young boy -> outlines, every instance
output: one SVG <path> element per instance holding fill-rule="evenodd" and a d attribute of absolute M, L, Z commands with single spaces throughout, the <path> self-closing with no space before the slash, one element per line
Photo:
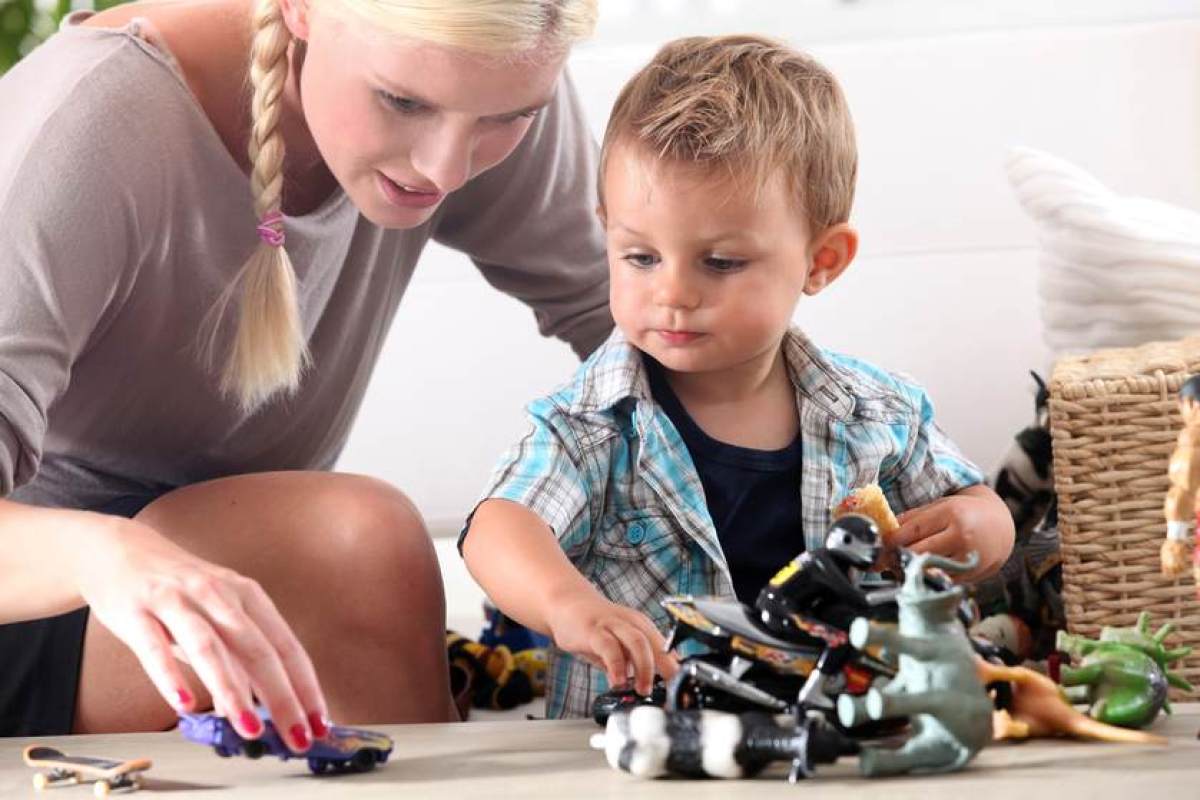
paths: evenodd
<path fill-rule="evenodd" d="M 801 295 L 815 295 L 840 275 L 856 255 L 857 235 L 848 224 L 857 160 L 852 123 L 841 91 L 832 76 L 811 58 L 767 39 L 737 36 L 683 39 L 667 45 L 623 90 L 614 108 L 602 148 L 600 214 L 607 231 L 614 333 L 566 387 L 529 405 L 532 429 L 502 460 L 459 542 L 470 572 L 504 613 L 553 638 L 547 705 L 549 717 L 588 715 L 594 696 L 633 674 L 635 689 L 647 694 L 655 671 L 670 676 L 676 665 L 664 650 L 662 597 L 678 594 L 735 596 L 750 603 L 773 573 L 802 550 L 821 547 L 834 504 L 855 487 L 876 482 L 901 514 L 898 544 L 960 558 L 975 549 L 982 557 L 975 578 L 998 569 L 1012 548 L 1013 526 L 1007 509 L 933 421 L 929 401 L 920 387 L 867 364 L 818 349 L 790 322 Z"/>

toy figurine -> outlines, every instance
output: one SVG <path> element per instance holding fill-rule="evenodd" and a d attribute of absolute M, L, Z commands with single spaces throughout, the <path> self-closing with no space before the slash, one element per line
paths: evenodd
<path fill-rule="evenodd" d="M 733 779 L 754 776 L 774 761 L 791 761 L 790 782 L 812 776 L 817 764 L 833 764 L 840 756 L 858 753 L 858 744 L 829 725 L 821 714 L 806 716 L 789 725 L 779 725 L 771 715 L 758 712 L 736 714 L 707 710 L 666 711 L 648 705 L 616 711 L 609 716 L 605 733 L 592 737 L 591 744 L 595 749 L 603 749 L 610 766 L 643 778 L 672 776 Z"/>
<path fill-rule="evenodd" d="M 1189 533 L 1200 509 L 1197 505 L 1197 496 L 1200 489 L 1200 375 L 1190 377 L 1181 387 L 1178 396 L 1178 404 L 1184 425 L 1178 436 L 1176 447 L 1170 459 L 1168 470 L 1170 485 L 1164 503 L 1164 512 L 1167 522 L 1167 537 L 1161 548 L 1161 567 L 1163 575 L 1169 578 L 1178 578 L 1187 571 Z M 1191 561 L 1198 594 L 1200 598 L 1200 549 L 1194 549 Z"/>
<path fill-rule="evenodd" d="M 1101 741 L 1146 744 L 1166 744 L 1166 740 L 1155 735 L 1113 726 L 1096 720 L 1078 711 L 1063 697 L 1061 689 L 1047 676 L 1025 667 L 1000 665 L 977 659 L 977 669 L 981 680 L 990 686 L 1003 681 L 1010 687 L 1007 707 L 993 711 L 993 738 L 997 740 L 1038 738 L 1064 736 Z"/>
<path fill-rule="evenodd" d="M 393 741 L 385 734 L 332 724 L 324 737 L 314 739 L 309 749 L 301 754 L 293 753 L 282 740 L 265 710 L 260 708 L 259 715 L 263 723 L 263 733 L 256 739 L 244 740 L 225 718 L 212 714 L 184 714 L 180 716 L 179 730 L 188 741 L 212 747 L 218 756 L 229 757 L 240 754 L 255 760 L 269 753 L 286 761 L 291 758 L 305 758 L 311 773 L 321 774 L 331 770 L 337 772 L 365 772 L 386 761 L 392 751 Z"/>
<path fill-rule="evenodd" d="M 760 592 L 755 605 L 764 626 L 777 635 L 793 638 L 798 631 L 798 622 L 804 614 L 844 630 L 854 618 L 870 613 L 871 605 L 860 583 L 863 573 L 871 568 L 881 556 L 882 544 L 878 528 L 869 517 L 852 513 L 841 516 L 834 521 L 827 534 L 824 549 L 803 553 L 778 572 Z M 827 644 L 799 694 L 799 704 L 812 708 L 833 709 L 833 702 L 829 692 L 855 654 L 843 632 L 839 637 L 821 636 Z"/>
<path fill-rule="evenodd" d="M 1167 697 L 1168 685 L 1190 692 L 1192 686 L 1169 669 L 1173 663 L 1191 652 L 1190 646 L 1167 650 L 1162 643 L 1172 630 L 1172 624 L 1164 624 L 1154 635 L 1149 632 L 1150 614 L 1144 611 L 1133 628 L 1103 627 L 1099 641 L 1060 632 L 1057 647 L 1073 659 L 1082 659 L 1077 667 L 1064 666 L 1060 667 L 1060 681 L 1067 690 L 1068 699 L 1090 703 L 1090 716 L 1100 721 L 1124 727 L 1140 728 L 1150 724 L 1162 709 L 1171 712 Z"/>
<path fill-rule="evenodd" d="M 837 699 L 838 718 L 848 729 L 868 719 L 877 720 L 909 716 L 912 733 L 898 749 L 864 745 L 860 758 L 860 771 L 867 776 L 891 775 L 913 771 L 948 771 L 961 768 L 992 739 L 992 703 L 977 672 L 975 652 L 956 613 L 962 589 L 937 590 L 928 585 L 923 571 L 929 565 L 960 573 L 976 568 L 978 555 L 973 552 L 965 563 L 923 553 L 910 558 L 905 568 L 905 581 L 899 596 L 899 630 L 859 617 L 850 626 L 850 643 L 859 649 L 878 644 L 899 657 L 899 672 L 883 689 L 871 688 L 863 699 L 843 694 Z"/>

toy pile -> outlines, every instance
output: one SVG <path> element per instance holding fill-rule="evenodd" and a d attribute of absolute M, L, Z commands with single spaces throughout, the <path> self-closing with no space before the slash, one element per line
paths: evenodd
<path fill-rule="evenodd" d="M 974 553 L 964 562 L 892 548 L 874 520 L 858 512 L 871 511 L 882 494 L 868 488 L 838 509 L 823 548 L 799 555 L 764 587 L 753 606 L 721 598 L 672 597 L 662 603 L 675 622 L 669 644 L 674 649 L 686 642 L 702 645 L 702 652 L 681 656 L 679 672 L 647 697 L 619 688 L 598 697 L 593 712 L 606 731 L 592 738 L 612 767 L 645 778 L 668 776 L 735 778 L 752 776 L 777 761 L 790 763 L 790 781 L 814 776 L 818 766 L 855 755 L 864 777 L 958 770 L 993 740 L 1066 735 L 1115 742 L 1166 743 L 1161 737 L 1129 728 L 1147 725 L 1166 704 L 1165 686 L 1182 684 L 1167 668 L 1187 651 L 1164 646 L 1170 625 L 1151 635 L 1146 617 L 1135 628 L 1106 631 L 1099 642 L 1063 639 L 1064 659 L 1080 663 L 1063 671 L 1063 682 L 1079 686 L 1077 700 L 1091 703 L 1092 717 L 1076 709 L 1050 677 L 1019 665 L 1011 650 L 970 632 L 975 608 L 949 576 L 971 571 L 978 563 Z M 900 584 L 877 577 L 878 566 L 891 560 L 902 568 Z"/>

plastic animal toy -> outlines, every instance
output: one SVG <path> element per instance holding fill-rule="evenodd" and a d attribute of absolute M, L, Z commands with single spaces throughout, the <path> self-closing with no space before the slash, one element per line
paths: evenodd
<path fill-rule="evenodd" d="M 1069 699 L 1090 704 L 1089 714 L 1095 719 L 1114 725 L 1137 728 L 1149 725 L 1162 709 L 1171 712 L 1167 696 L 1169 685 L 1190 692 L 1191 684 L 1170 670 L 1171 664 L 1192 652 L 1190 647 L 1168 649 L 1162 644 L 1173 628 L 1171 624 L 1164 624 L 1156 633 L 1150 634 L 1150 614 L 1143 611 L 1135 626 L 1127 628 L 1103 627 L 1098 641 L 1062 632 L 1058 635 L 1058 648 L 1073 660 L 1079 660 L 1078 666 L 1061 666 L 1060 678 Z"/>
<path fill-rule="evenodd" d="M 859 617 L 850 626 L 850 643 L 860 649 L 878 644 L 899 656 L 899 672 L 884 688 L 871 688 L 863 698 L 842 694 L 836 703 L 839 720 L 847 729 L 868 720 L 908 717 L 913 732 L 898 749 L 864 745 L 860 758 L 860 771 L 869 777 L 917 771 L 948 771 L 962 768 L 992 737 L 992 703 L 976 670 L 976 654 L 956 613 L 962 589 L 937 590 L 928 586 L 923 574 L 927 565 L 965 573 L 979 564 L 976 552 L 964 563 L 928 554 L 912 556 L 905 568 L 905 581 L 899 596 L 899 630 Z"/>
<path fill-rule="evenodd" d="M 1098 721 L 1078 711 L 1065 699 L 1059 686 L 1047 676 L 1025 667 L 1000 665 L 977 659 L 978 675 L 988 686 L 1004 681 L 1009 687 L 1009 699 L 1006 707 L 993 711 L 993 736 L 994 740 L 1038 738 L 1065 736 L 1102 741 L 1145 744 L 1167 744 L 1167 739 L 1150 734 L 1109 725 Z"/>
<path fill-rule="evenodd" d="M 1161 567 L 1163 575 L 1169 578 L 1178 578 L 1188 570 L 1189 533 L 1200 510 L 1198 503 L 1200 491 L 1200 375 L 1190 377 L 1181 387 L 1178 396 L 1178 406 L 1184 425 L 1177 438 L 1177 445 L 1169 461 L 1168 472 L 1170 487 L 1164 500 L 1164 514 L 1167 521 L 1166 539 L 1161 547 Z M 1197 597 L 1200 598 L 1200 548 L 1192 552 L 1191 564 L 1197 587 Z"/>
<path fill-rule="evenodd" d="M 591 743 L 594 748 L 603 749 L 610 766 L 643 778 L 670 776 L 734 779 L 753 776 L 775 761 L 791 761 L 790 782 L 812 776 L 817 765 L 833 763 L 841 756 L 858 752 L 858 744 L 835 729 L 819 714 L 802 717 L 793 724 L 780 724 L 770 715 L 758 712 L 735 714 L 708 710 L 668 711 L 656 707 L 643 706 L 614 712 L 608 719 L 605 733 L 594 736 Z"/>
<path fill-rule="evenodd" d="M 265 729 L 257 739 L 243 739 L 225 718 L 212 714 L 185 714 L 180 716 L 179 729 L 185 738 L 196 743 L 212 747 L 218 756 L 229 757 L 240 754 L 255 760 L 266 754 L 275 755 L 281 759 L 306 758 L 309 770 L 315 774 L 329 772 L 365 772 L 386 761 L 392 751 L 394 741 L 385 734 L 331 724 L 325 737 L 314 739 L 309 750 L 300 754 L 293 753 L 283 741 L 264 710 L 259 711 Z"/>

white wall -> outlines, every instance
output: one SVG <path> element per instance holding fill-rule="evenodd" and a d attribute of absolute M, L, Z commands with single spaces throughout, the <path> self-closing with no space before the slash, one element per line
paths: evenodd
<path fill-rule="evenodd" d="M 912 374 L 928 386 L 944 426 L 971 457 L 989 469 L 1032 413 L 1031 368 L 1046 372 L 1051 357 L 1040 341 L 1034 231 L 1013 199 L 1001 167 L 1006 146 L 1031 145 L 1074 161 L 1116 189 L 1200 209 L 1200 2 L 973 2 L 934 0 L 789 3 L 761 0 L 639 0 L 637 16 L 627 0 L 600 0 L 605 13 L 598 38 L 572 55 L 571 67 L 598 135 L 620 85 L 663 41 L 681 33 L 752 30 L 783 37 L 811 50 L 840 77 L 857 120 L 861 156 L 859 191 L 853 219 L 863 236 L 860 258 L 843 279 L 819 296 L 802 302 L 796 318 L 819 342 Z M 522 430 L 521 406 L 568 377 L 576 363 L 565 345 L 539 338 L 529 311 L 488 288 L 464 258 L 432 247 L 418 271 L 393 328 L 359 420 L 339 467 L 381 476 L 406 490 L 422 508 L 435 535 L 454 533 L 499 454 Z M 452 617 L 475 609 L 478 597 L 454 556 L 444 553 Z"/>

